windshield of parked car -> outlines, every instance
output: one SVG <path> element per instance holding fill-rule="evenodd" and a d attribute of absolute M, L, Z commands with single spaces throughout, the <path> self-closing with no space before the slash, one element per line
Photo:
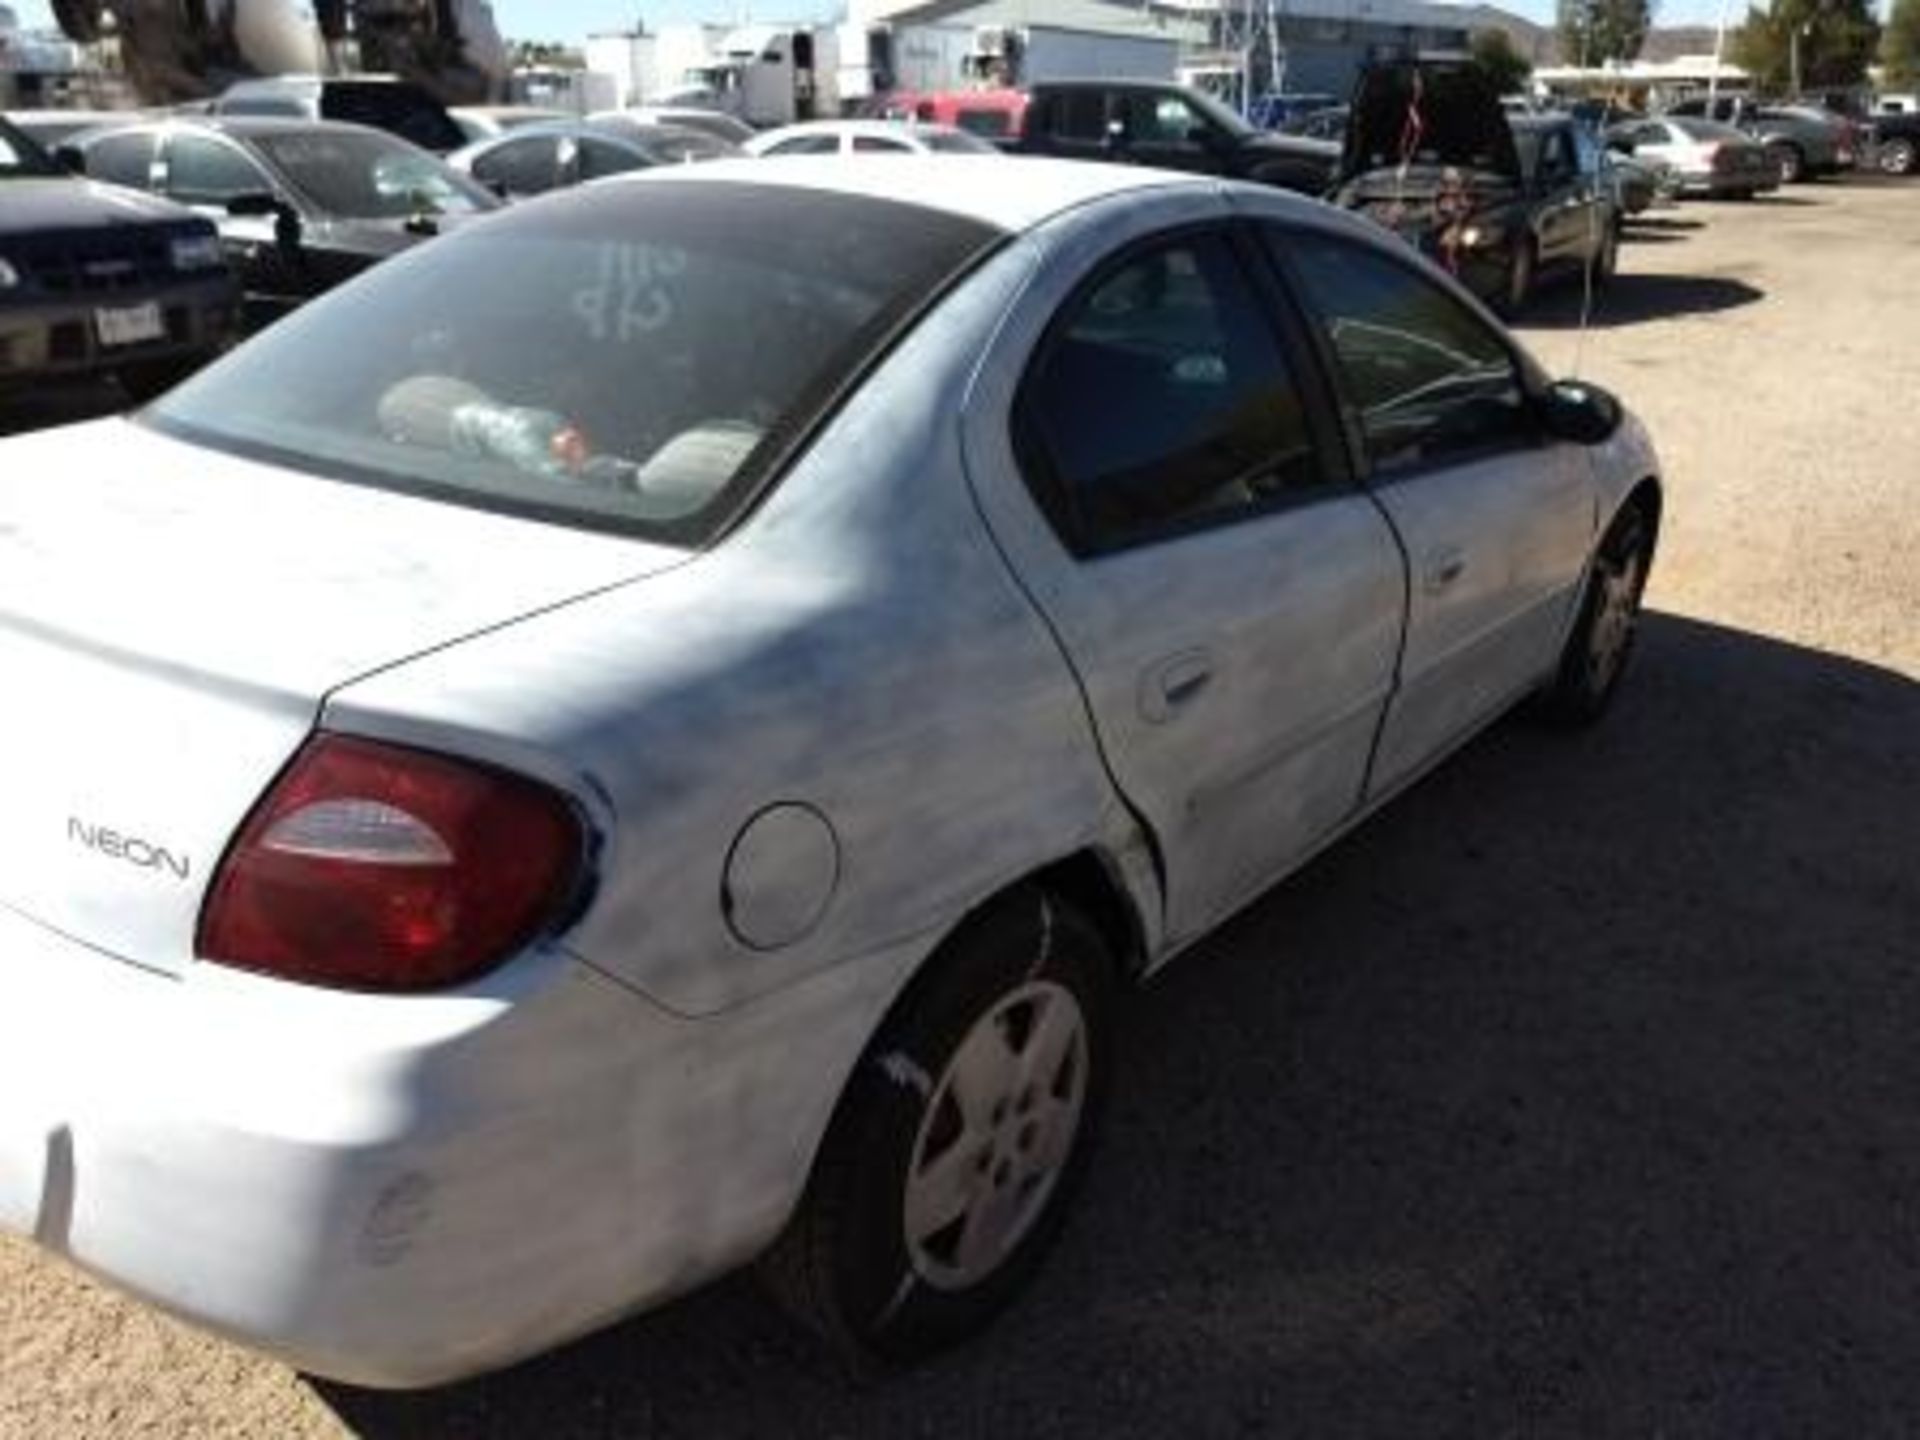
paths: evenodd
<path fill-rule="evenodd" d="M 15 127 L 0 118 L 0 179 L 57 176 L 64 173 L 40 147 Z"/>
<path fill-rule="evenodd" d="M 1002 233 L 973 220 L 885 200 L 756 184 L 648 178 L 535 202 L 418 247 L 284 319 L 144 412 L 148 423 L 186 438 L 345 480 L 690 546 L 703 544 L 726 527 L 868 362 Z"/>
<path fill-rule="evenodd" d="M 497 208 L 499 199 L 429 154 L 395 137 L 364 130 L 317 128 L 255 135 L 252 141 L 298 192 L 323 214 L 355 219 L 396 219 L 418 214 L 462 214 Z"/>

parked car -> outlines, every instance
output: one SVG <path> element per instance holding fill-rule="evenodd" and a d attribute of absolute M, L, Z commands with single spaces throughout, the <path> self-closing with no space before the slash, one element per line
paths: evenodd
<path fill-rule="evenodd" d="M 1679 178 L 1670 163 L 1651 156 L 1635 156 L 1610 152 L 1605 158 L 1605 170 L 1613 185 L 1618 208 L 1623 217 L 1637 216 L 1658 205 L 1671 204 L 1678 197 Z"/>
<path fill-rule="evenodd" d="M 1282 128 L 1282 133 L 1340 144 L 1343 140 L 1350 113 L 1349 106 L 1337 105 L 1294 116 Z"/>
<path fill-rule="evenodd" d="M 1256 97 L 1247 108 L 1247 121 L 1257 128 L 1298 134 L 1292 123 L 1305 115 L 1322 112 L 1338 104 L 1338 98 L 1330 94 L 1314 92 L 1284 93 L 1270 92 Z"/>
<path fill-rule="evenodd" d="M 1913 175 L 1920 167 L 1920 112 L 1878 111 L 1870 117 L 1864 148 L 1870 164 L 1884 173 L 1899 176 Z"/>
<path fill-rule="evenodd" d="M 158 199 L 133 197 L 71 175 L 7 120 L 0 118 L 0 393 L 53 379 L 112 373 L 136 399 L 155 394 L 226 347 L 237 328 L 238 294 L 212 225 L 183 208 Z"/>
<path fill-rule="evenodd" d="M 1744 95 L 1720 95 L 1711 101 L 1702 96 L 1672 105 L 1665 113 L 1677 117 L 1705 118 L 1724 122 L 1760 142 L 1785 184 L 1851 169 L 1855 162 L 1856 139 L 1853 123 L 1842 115 L 1811 106 L 1763 105 Z"/>
<path fill-rule="evenodd" d="M 387 131 L 431 152 L 446 154 L 468 143 L 463 130 L 442 105 L 418 85 L 389 76 L 359 75 L 351 77 L 291 76 L 270 77 L 236 82 L 212 102 L 208 113 L 219 116 L 277 117 L 348 122 Z"/>
<path fill-rule="evenodd" d="M 693 106 L 651 105 L 596 112 L 588 117 L 599 128 L 618 131 L 625 127 L 652 127 L 663 126 L 700 131 L 732 145 L 742 146 L 758 133 L 741 118 L 721 111 Z"/>
<path fill-rule="evenodd" d="M 1317 195 L 1329 187 L 1338 162 L 1339 146 L 1330 143 L 1274 134 L 1255 128 L 1225 105 L 1199 91 L 1169 83 L 1141 80 L 1074 80 L 1032 85 L 1022 136 L 1014 149 L 1025 154 L 1137 164 L 1241 178 Z"/>
<path fill-rule="evenodd" d="M 749 156 L 768 157 L 833 154 L 1000 154 L 998 147 L 976 135 L 948 126 L 916 122 L 868 119 L 803 122 L 763 132 L 743 148 Z"/>
<path fill-rule="evenodd" d="M 130 123 L 149 117 L 150 112 L 117 110 L 46 109 L 42 110 L 8 110 L 3 118 L 45 151 L 51 153 L 75 133 L 105 125 Z"/>
<path fill-rule="evenodd" d="M 473 215 L 498 208 L 499 199 L 437 157 L 384 131 L 346 124 L 265 118 L 214 117 L 203 120 L 174 120 L 92 132 L 76 137 L 68 146 L 76 163 L 96 179 L 165 196 L 212 218 L 244 288 L 248 323 L 256 327 L 279 317 L 319 293 Z"/>
<path fill-rule="evenodd" d="M 1613 186 L 1603 173 L 1603 150 L 1591 131 L 1566 115 L 1508 116 L 1496 90 L 1478 67 L 1466 62 L 1404 61 L 1369 65 L 1357 82 L 1334 203 L 1366 215 L 1454 274 L 1472 291 L 1510 313 L 1523 307 L 1538 286 L 1559 273 L 1586 271 L 1597 286 L 1609 282 L 1617 263 L 1620 213 Z"/>
<path fill-rule="evenodd" d="M 992 88 L 927 92 L 894 91 L 878 99 L 871 111 L 873 118 L 900 119 L 953 127 L 995 142 L 1012 142 L 1021 134 L 1028 98 L 1024 91 L 1008 88 Z"/>
<path fill-rule="evenodd" d="M 1634 157 L 1661 160 L 1672 167 L 1681 193 L 1717 198 L 1746 200 L 1778 188 L 1781 175 L 1777 164 L 1760 143 L 1730 126 L 1715 121 L 1684 117 L 1657 117 L 1619 124 L 1604 132 L 1609 148 Z"/>
<path fill-rule="evenodd" d="M 575 118 L 569 112 L 530 106 L 472 106 L 451 108 L 448 113 L 468 145 L 495 138 L 526 126 L 566 121 Z"/>
<path fill-rule="evenodd" d="M 387 1387 L 429 1384 L 503 1364 L 766 1256 L 763 1272 L 798 1311 L 854 1353 L 901 1362 L 978 1331 L 1021 1290 L 1061 1227 L 1117 1068 L 1113 1001 L 1530 695 L 1567 720 L 1593 720 L 1617 692 L 1660 522 L 1660 468 L 1644 430 L 1597 386 L 1556 382 L 1460 289 L 1373 225 L 1271 189 L 1115 166 L 840 158 L 658 169 L 534 201 L 398 259 L 253 340 L 142 415 L 0 442 L 0 668 L 10 679 L 0 794 L 0 1225 L 165 1308 L 318 1374 Z"/>
<path fill-rule="evenodd" d="M 740 148 L 700 131 L 663 126 L 604 129 L 596 122 L 578 120 L 524 127 L 495 139 L 480 142 L 448 156 L 448 164 L 503 197 L 525 198 L 599 178 L 660 165 L 679 164 L 740 155 Z"/>

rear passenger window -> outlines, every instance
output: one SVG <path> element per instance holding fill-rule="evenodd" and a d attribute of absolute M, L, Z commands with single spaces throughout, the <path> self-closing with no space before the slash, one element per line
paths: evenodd
<path fill-rule="evenodd" d="M 861 135 L 856 135 L 852 138 L 851 147 L 854 153 L 908 153 L 912 148 L 907 144 L 880 137 Z"/>
<path fill-rule="evenodd" d="M 156 148 L 156 137 L 150 133 L 125 133 L 103 137 L 85 148 L 85 169 L 89 177 L 111 184 L 142 190 L 151 190 L 151 167 Z"/>
<path fill-rule="evenodd" d="M 1305 303 L 1321 325 L 1335 355 L 1343 397 L 1363 438 L 1372 474 L 1387 475 L 1495 448 L 1530 442 L 1536 435 L 1513 356 L 1497 332 L 1442 287 L 1409 266 L 1356 244 L 1300 231 L 1269 231 L 1269 240 L 1300 278 Z"/>
<path fill-rule="evenodd" d="M 1297 384 L 1257 294 L 1230 246 L 1220 235 L 1188 236 L 1127 259 L 1082 290 L 1055 322 L 1023 384 L 1015 421 L 1022 462 L 1043 506 L 1076 554 L 1109 550 L 1260 508 L 1317 484 L 1322 477 Z"/>
<path fill-rule="evenodd" d="M 238 195 L 272 193 L 273 187 L 263 172 L 237 148 L 225 142 L 193 135 L 176 135 L 167 147 L 167 195 L 185 204 L 221 205 Z"/>

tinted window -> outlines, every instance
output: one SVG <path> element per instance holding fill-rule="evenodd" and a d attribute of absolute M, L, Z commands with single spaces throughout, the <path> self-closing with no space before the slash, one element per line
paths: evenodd
<path fill-rule="evenodd" d="M 645 167 L 652 163 L 645 157 L 624 147 L 593 139 L 583 139 L 578 142 L 578 162 L 581 179 L 587 180 L 625 172 Z"/>
<path fill-rule="evenodd" d="M 953 124 L 959 129 L 975 135 L 986 137 L 1002 137 L 1012 134 L 1012 117 L 1010 112 L 1000 109 L 963 108 L 957 110 L 953 117 Z"/>
<path fill-rule="evenodd" d="M 239 98 L 231 100 L 221 100 L 216 107 L 218 113 L 240 116 L 266 116 L 304 118 L 308 116 L 308 109 L 296 99 L 256 98 Z"/>
<path fill-rule="evenodd" d="M 784 155 L 835 154 L 839 148 L 839 136 L 832 134 L 815 134 L 796 137 L 778 143 L 765 150 L 762 154 L 777 156 Z"/>
<path fill-rule="evenodd" d="M 256 145 L 320 211 L 327 214 L 356 218 L 403 218 L 416 213 L 461 213 L 494 208 L 499 204 L 492 195 L 433 156 L 398 139 L 380 133 L 340 128 L 315 129 L 258 136 Z"/>
<path fill-rule="evenodd" d="M 195 439 L 340 479 L 636 533 L 668 543 L 696 545 L 716 534 L 885 339 L 1000 235 L 961 218 L 865 197 L 813 192 L 800 203 L 784 188 L 669 180 L 583 187 L 565 207 L 526 206 L 412 249 L 282 321 L 166 397 L 151 422 Z"/>
<path fill-rule="evenodd" d="M 1513 358 L 1499 334 L 1439 286 L 1407 265 L 1357 245 L 1300 231 L 1271 236 L 1299 276 L 1307 303 L 1323 328 L 1336 357 L 1343 395 L 1359 426 L 1373 473 L 1390 474 L 1450 457 L 1531 438 L 1533 431 Z"/>
<path fill-rule="evenodd" d="M 851 148 L 855 153 L 908 153 L 912 147 L 904 142 L 871 135 L 856 135 L 852 137 Z"/>
<path fill-rule="evenodd" d="M 86 146 L 85 166 L 88 176 L 104 182 L 142 190 L 151 189 L 151 165 L 157 145 L 156 137 L 151 132 L 131 132 L 104 137 Z"/>
<path fill-rule="evenodd" d="M 528 196 L 542 194 L 559 184 L 559 138 L 554 136 L 539 136 L 506 141 L 473 161 L 471 172 L 474 178 L 484 184 L 514 195 Z"/>
<path fill-rule="evenodd" d="M 1052 97 L 1049 132 L 1059 138 L 1099 142 L 1106 137 L 1106 97 L 1104 92 L 1093 89 L 1064 90 Z"/>
<path fill-rule="evenodd" d="M 1183 238 L 1126 261 L 1077 297 L 1055 323 L 1023 388 L 1018 414 L 1022 445 L 1051 512 L 1078 549 L 1108 549 L 1204 517 L 1248 510 L 1321 479 L 1297 387 L 1253 289 L 1228 244 L 1217 236 Z"/>
<path fill-rule="evenodd" d="M 233 145 L 201 136 L 184 134 L 174 136 L 167 145 L 167 194 L 183 203 L 219 205 L 236 196 L 273 191 L 273 187 L 259 167 Z"/>
<path fill-rule="evenodd" d="M 1148 92 L 1124 93 L 1120 98 L 1126 120 L 1128 139 L 1134 143 L 1157 144 L 1184 144 L 1190 142 L 1192 131 L 1205 127 L 1202 119 L 1182 97 Z"/>
<path fill-rule="evenodd" d="M 333 82 L 323 89 L 320 109 L 322 118 L 358 123 L 387 131 L 431 151 L 449 151 L 460 146 L 463 136 L 448 114 L 427 96 L 409 86 L 386 83 L 361 84 Z"/>

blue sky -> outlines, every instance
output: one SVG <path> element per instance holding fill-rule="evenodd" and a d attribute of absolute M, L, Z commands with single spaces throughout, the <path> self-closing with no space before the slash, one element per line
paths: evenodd
<path fill-rule="evenodd" d="M 841 8 L 832 0 L 650 0 L 643 6 L 613 0 L 494 0 L 494 10 L 504 33 L 513 39 L 577 40 L 590 31 L 622 28 L 641 16 L 651 25 L 686 19 L 728 20 L 739 17 L 749 7 L 757 18 L 802 18 L 829 14 Z M 1656 23 L 1712 23 L 1716 15 L 1717 0 L 1656 0 Z M 0 0 L 18 11 L 24 25 L 50 25 L 50 12 L 45 0 Z M 1512 10 L 1544 23 L 1552 17 L 1553 0 L 1494 0 Z M 1728 0 L 1728 23 L 1736 23 L 1745 15 L 1745 0 Z"/>

